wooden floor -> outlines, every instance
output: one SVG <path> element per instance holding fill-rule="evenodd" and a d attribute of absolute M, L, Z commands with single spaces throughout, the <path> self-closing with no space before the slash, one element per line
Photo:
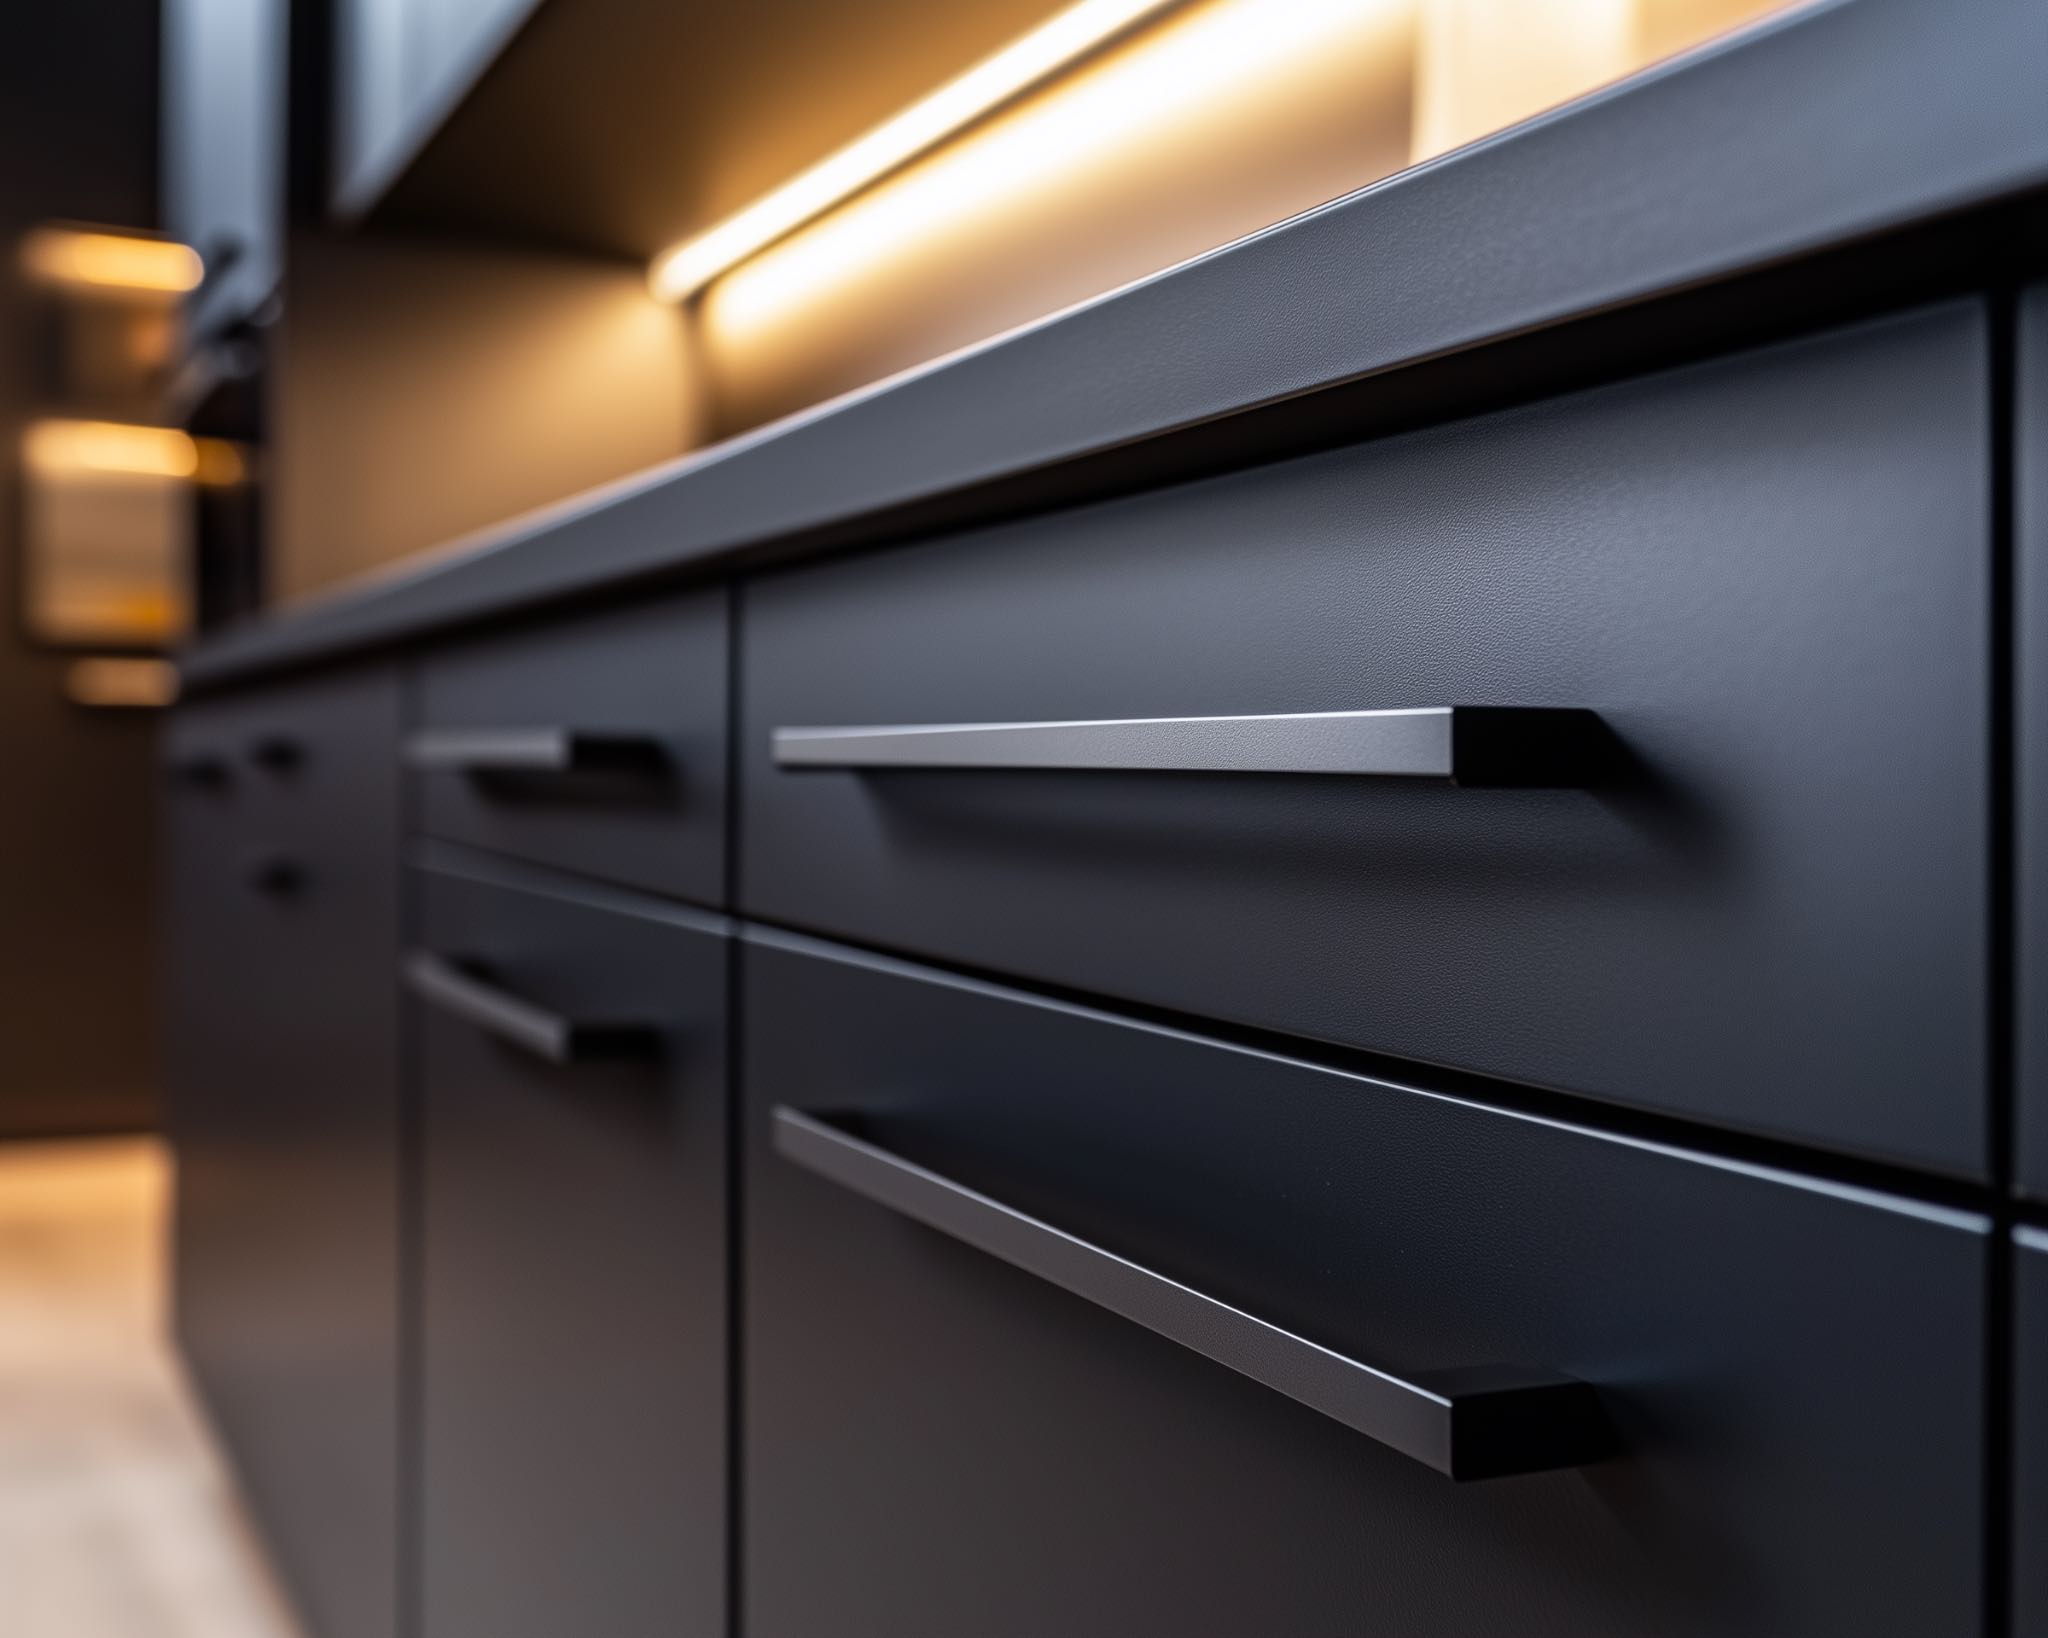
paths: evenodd
<path fill-rule="evenodd" d="M 0 1634 L 7 1638 L 297 1638 L 255 1550 L 164 1340 L 163 1221 L 168 1164 L 156 1143 L 126 1140 L 0 1146 Z"/>

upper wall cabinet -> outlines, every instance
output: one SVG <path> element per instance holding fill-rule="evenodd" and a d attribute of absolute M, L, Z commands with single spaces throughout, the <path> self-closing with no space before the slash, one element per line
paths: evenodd
<path fill-rule="evenodd" d="M 163 210 L 166 229 L 201 253 L 206 273 L 189 309 L 192 333 L 203 340 L 246 316 L 269 296 L 280 276 L 284 201 L 284 155 L 287 0 L 164 0 L 162 48 Z"/>
<path fill-rule="evenodd" d="M 338 0 L 335 106 L 334 201 L 342 215 L 357 215 L 368 208 L 468 90 L 486 65 L 533 10 L 538 0 Z"/>

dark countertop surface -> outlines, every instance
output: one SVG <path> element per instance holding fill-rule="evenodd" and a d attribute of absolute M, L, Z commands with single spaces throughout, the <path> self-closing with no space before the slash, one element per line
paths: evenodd
<path fill-rule="evenodd" d="M 1671 357 L 1686 350 L 2006 271 L 1997 258 L 2038 252 L 2048 182 L 2047 5 L 2017 0 L 1826 0 L 1038 325 L 509 524 L 202 643 L 181 660 L 188 688 L 203 691 L 582 597 L 963 524 L 1356 437 Z"/>

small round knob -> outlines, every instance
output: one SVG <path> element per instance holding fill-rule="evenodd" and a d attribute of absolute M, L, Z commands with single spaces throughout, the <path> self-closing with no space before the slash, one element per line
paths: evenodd
<path fill-rule="evenodd" d="M 248 879 L 253 889 L 267 897 L 282 898 L 296 896 L 304 890 L 308 879 L 308 872 L 303 862 L 289 855 L 277 854 L 258 859 L 251 868 Z"/>
<path fill-rule="evenodd" d="M 258 739 L 250 747 L 249 754 L 252 761 L 268 773 L 281 776 L 295 772 L 305 762 L 305 749 L 299 741 L 282 735 L 270 735 Z"/>
<path fill-rule="evenodd" d="M 231 769 L 226 759 L 213 753 L 197 752 L 176 759 L 169 764 L 170 775 L 177 783 L 195 788 L 215 790 L 224 788 L 230 781 Z"/>

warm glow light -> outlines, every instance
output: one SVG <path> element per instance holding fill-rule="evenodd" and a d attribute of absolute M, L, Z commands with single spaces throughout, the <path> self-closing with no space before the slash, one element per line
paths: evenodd
<path fill-rule="evenodd" d="M 1417 55 L 1413 160 L 1419 161 L 1475 141 L 1626 74 L 1642 64 L 1643 0 L 1427 0 L 1421 11 Z"/>
<path fill-rule="evenodd" d="M 121 474 L 187 480 L 199 476 L 200 453 L 192 437 L 177 429 L 96 421 L 44 420 L 30 425 L 24 436 L 24 458 L 31 467 L 45 474 L 86 473 Z"/>
<path fill-rule="evenodd" d="M 1577 98 L 1652 64 L 1792 6 L 1795 0 L 1189 0 L 1010 97 L 1002 107 L 864 183 L 848 173 L 849 190 L 823 210 L 827 189 L 756 234 L 720 235 L 753 217 L 752 208 L 657 266 L 672 275 L 671 295 L 702 287 L 697 333 L 727 426 L 736 431 L 891 375 L 1143 278 Z"/>
<path fill-rule="evenodd" d="M 77 660 L 66 669 L 64 688 L 67 697 L 75 704 L 97 708 L 162 708 L 175 702 L 180 688 L 175 665 L 160 659 L 125 657 L 96 657 Z"/>
<path fill-rule="evenodd" d="M 188 246 L 171 240 L 80 229 L 45 227 L 29 233 L 22 242 L 23 269 L 33 278 L 50 283 L 119 291 L 174 295 L 190 291 L 201 283 L 204 271 L 200 256 Z"/>
<path fill-rule="evenodd" d="M 759 335 L 836 288 L 874 276 L 911 245 L 939 255 L 1028 203 L 1056 198 L 1133 153 L 1184 144 L 1214 121 L 1220 109 L 1276 108 L 1303 79 L 1337 60 L 1368 68 L 1374 56 L 1399 55 L 1402 81 L 1412 49 L 1412 0 L 1208 0 L 1093 69 L 1078 74 L 936 152 L 747 262 L 710 292 L 709 328 L 722 345 Z"/>
<path fill-rule="evenodd" d="M 1083 0 L 708 231 L 663 254 L 649 275 L 656 296 L 666 300 L 682 300 L 743 260 L 828 211 L 831 207 L 925 154 L 986 115 L 1020 97 L 1083 58 L 1143 24 L 1183 5 L 1186 0 Z"/>

